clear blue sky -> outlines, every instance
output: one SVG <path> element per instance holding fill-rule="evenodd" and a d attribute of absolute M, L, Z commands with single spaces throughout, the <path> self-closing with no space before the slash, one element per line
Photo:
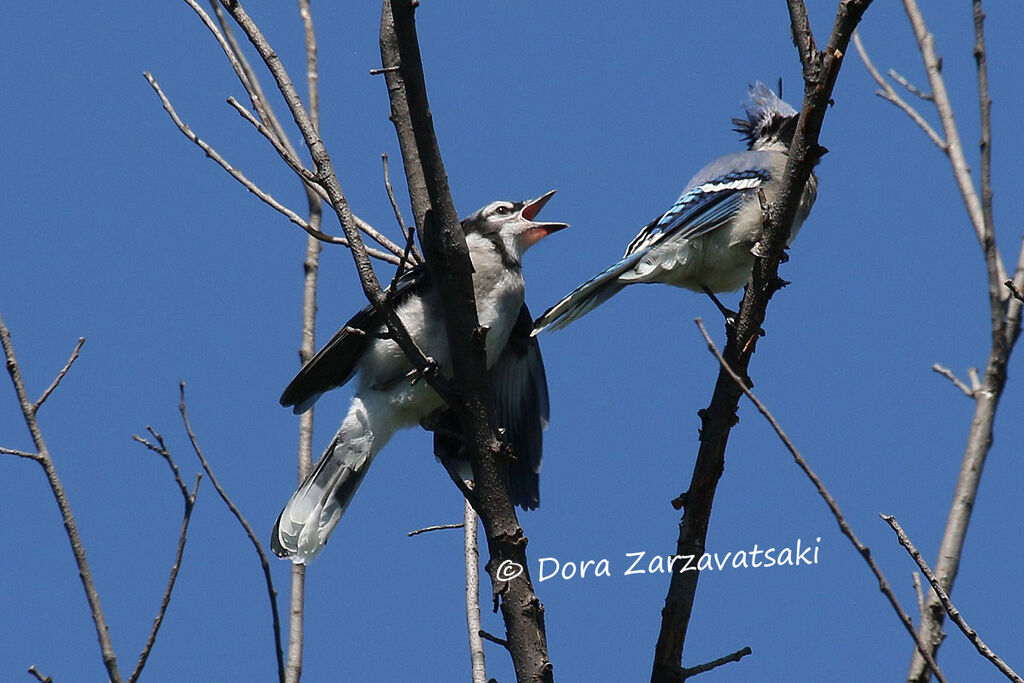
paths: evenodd
<path fill-rule="evenodd" d="M 0 30 L 4 56 L 0 181 L 5 199 L 0 269 L 0 304 L 34 395 L 49 383 L 80 335 L 88 339 L 79 363 L 39 415 L 83 534 L 123 670 L 131 671 L 169 573 L 182 505 L 163 462 L 130 441 L 149 424 L 163 433 L 186 474 L 198 471 L 177 417 L 177 381 L 187 381 L 192 423 L 222 482 L 263 538 L 293 487 L 297 420 L 276 401 L 297 366 L 304 234 L 244 191 L 174 129 L 140 72 L 151 70 L 192 128 L 276 197 L 300 210 L 305 196 L 272 151 L 223 101 L 244 95 L 211 37 L 184 3 L 10 3 Z M 774 298 L 751 371 L 758 391 L 828 485 L 912 612 L 911 562 L 876 514 L 893 513 L 933 561 L 972 413 L 972 403 L 929 368 L 940 362 L 961 375 L 987 358 L 988 326 L 983 263 L 945 159 L 905 116 L 873 95 L 874 84 L 853 53 L 843 68 L 823 131 L 820 197 L 781 274 L 794 284 Z M 430 0 L 419 11 L 420 36 L 435 119 L 457 206 L 465 214 L 497 198 L 521 199 L 559 188 L 544 215 L 573 225 L 527 255 L 528 300 L 536 313 L 616 258 L 637 229 L 665 208 L 697 168 L 742 144 L 730 129 L 748 82 L 785 78 L 787 99 L 799 106 L 800 73 L 784 2 L 648 3 L 642 11 L 614 3 L 443 3 Z M 721 343 L 719 315 L 703 297 L 664 287 L 636 287 L 565 331 L 542 336 L 552 401 L 539 511 L 521 515 L 532 560 L 609 560 L 612 577 L 538 582 L 558 681 L 647 680 L 668 578 L 624 575 L 629 552 L 672 553 L 678 516 L 668 502 L 687 486 L 697 445 L 697 411 L 708 403 L 717 369 L 692 323 L 702 315 Z M 755 655 L 708 676 L 718 681 L 895 680 L 904 675 L 911 645 L 869 573 L 764 421 L 745 403 L 731 441 L 709 536 L 710 552 L 821 542 L 814 567 L 734 570 L 702 576 L 687 647 L 690 666 L 749 645 Z M 320 560 L 310 568 L 305 670 L 307 681 L 468 680 L 459 531 L 406 538 L 409 529 L 461 519 L 462 499 L 431 455 L 428 435 L 410 430 L 389 444 Z M 60 683 L 104 679 L 94 632 L 55 504 L 35 463 L 3 458 L 0 679 L 19 681 L 32 663 Z M 274 680 L 269 613 L 259 569 L 246 539 L 204 479 L 176 594 L 147 669 L 147 680 Z M 378 65 L 377 3 L 322 3 L 314 8 L 320 35 L 324 135 L 355 211 L 384 230 L 394 225 L 380 173 L 380 152 L 399 158 Z M 1024 552 L 1018 525 L 1024 395 L 1014 361 L 954 595 L 957 605 L 997 652 L 1021 669 Z M 1015 262 L 1024 214 L 1016 183 L 1023 151 L 1017 115 L 1024 107 L 1016 58 L 1021 10 L 989 3 L 996 222 L 1005 261 Z M 970 8 L 926 8 L 972 164 L 978 164 Z M 878 67 L 893 67 L 924 87 L 926 78 L 899 4 L 877 0 L 861 29 Z M 319 342 L 364 303 L 348 253 L 336 248 L 324 252 Z M 295 74 L 302 68 L 301 25 L 290 2 L 249 7 Z M 994 672 L 956 632 L 940 651 L 949 680 L 992 680 Z M 31 448 L 13 395 L 0 387 L 0 445 Z M 334 430 L 349 395 L 344 388 L 317 405 L 316 451 Z M 824 44 L 836 3 L 809 2 L 815 32 Z M 489 674 L 513 680 L 505 653 L 488 645 Z M 288 592 L 288 563 L 274 561 L 278 590 Z M 485 629 L 501 633 L 500 618 L 485 613 Z"/>

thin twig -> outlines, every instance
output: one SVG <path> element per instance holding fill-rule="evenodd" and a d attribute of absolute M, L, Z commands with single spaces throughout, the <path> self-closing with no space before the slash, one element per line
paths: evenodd
<path fill-rule="evenodd" d="M 129 679 L 129 683 L 134 683 L 138 680 L 147 661 L 169 605 L 171 596 L 181 565 L 191 516 L 197 498 L 198 490 L 202 474 L 197 473 L 192 491 L 183 490 L 184 502 L 184 513 L 175 556 L 168 582 L 162 598 L 160 607 L 152 628 L 134 670 Z M 179 486 L 183 486 L 177 466 L 165 448 L 159 452 L 169 463 Z M 152 449 L 152 445 L 136 437 L 135 438 Z"/>
<path fill-rule="evenodd" d="M 77 342 L 68 360 L 50 385 L 32 406 L 33 413 L 36 413 L 49 396 L 59 385 L 62 380 L 78 357 L 80 350 L 86 341 L 84 337 L 80 337 Z"/>
<path fill-rule="evenodd" d="M 258 79 L 235 40 L 232 32 L 220 7 L 215 0 L 211 0 L 222 28 L 219 28 L 195 0 L 185 0 L 213 35 L 225 54 L 264 124 L 273 131 L 273 136 L 276 140 L 275 149 L 285 150 L 282 156 L 290 168 L 302 167 L 296 152 L 264 95 Z M 356 228 L 369 236 L 397 257 L 401 256 L 401 248 L 376 230 L 367 222 L 353 215 Z M 232 15 L 238 21 L 238 13 L 232 11 Z M 248 37 L 253 37 L 246 31 Z"/>
<path fill-rule="evenodd" d="M 189 491 L 182 478 L 178 467 L 171 456 L 167 448 L 162 435 L 154 430 L 151 426 L 147 425 L 146 429 L 156 440 L 158 445 L 155 445 L 144 438 L 133 434 L 132 439 L 146 447 L 148 449 L 160 455 L 168 464 L 171 469 L 174 479 L 183 497 L 187 502 L 189 498 Z"/>
<path fill-rule="evenodd" d="M 0 447 L 0 454 L 11 455 L 41 462 L 42 458 L 39 453 L 31 453 L 24 451 L 4 447 Z"/>
<path fill-rule="evenodd" d="M 253 531 L 251 526 L 235 505 L 216 478 L 209 463 L 203 454 L 191 426 L 187 415 L 185 397 L 185 383 L 180 381 L 179 388 L 180 401 L 179 409 L 190 443 L 210 481 L 220 497 L 243 528 L 254 547 L 262 566 L 272 613 L 275 649 L 277 659 L 279 680 L 283 682 L 285 678 L 283 656 L 281 642 L 281 629 L 276 599 L 277 593 L 274 587 L 267 557 L 262 545 Z"/>
<path fill-rule="evenodd" d="M 310 198 L 316 198 L 330 204 L 331 201 L 327 191 L 318 183 L 315 173 L 295 162 L 294 155 L 289 153 L 278 141 L 273 132 L 262 123 L 247 109 L 233 97 L 228 97 L 227 102 L 271 144 L 285 163 L 298 175 Z M 400 265 L 403 250 L 358 216 L 353 215 L 352 217 L 357 228 L 389 251 L 383 252 L 371 247 L 365 247 L 368 255 L 395 265 Z M 303 224 L 299 224 L 307 233 L 323 242 L 349 246 L 349 242 L 346 238 L 327 235 L 318 228 L 311 228 Z"/>
<path fill-rule="evenodd" d="M 422 263 L 424 259 L 415 245 L 415 228 L 406 226 L 396 199 L 390 177 L 388 155 L 385 153 L 381 153 L 385 186 L 399 229 L 406 241 L 402 263 L 396 273 L 396 279 L 402 273 L 405 262 L 411 257 L 414 263 Z"/>
<path fill-rule="evenodd" d="M 980 199 L 969 171 L 942 73 L 941 61 L 936 55 L 934 42 L 916 0 L 903 0 L 904 7 L 915 34 L 949 146 L 948 158 L 963 201 L 983 253 L 987 275 L 991 344 L 983 376 L 979 382 L 978 372 L 969 372 L 975 403 L 974 412 L 960 469 L 939 548 L 934 570 L 947 594 L 951 592 L 958 573 L 970 519 L 976 504 L 982 472 L 993 441 L 994 421 L 1007 379 L 1007 366 L 1019 332 L 1021 305 L 1004 285 L 1007 277 L 997 246 L 993 222 L 990 155 L 991 147 L 990 104 L 984 34 L 984 16 L 980 0 L 973 1 L 975 38 L 974 53 L 976 62 L 981 133 L 980 137 L 981 161 Z M 930 591 L 918 630 L 919 640 L 927 644 L 933 658 L 944 637 L 942 626 L 947 614 L 935 591 Z M 916 653 L 912 656 L 907 681 L 925 683 L 929 678 L 928 665 Z"/>
<path fill-rule="evenodd" d="M 332 236 L 322 232 L 303 219 L 294 211 L 283 205 L 249 179 L 240 171 L 231 166 L 220 154 L 207 143 L 196 135 L 181 119 L 153 76 L 148 72 L 144 72 L 144 76 L 159 98 L 163 107 L 181 133 L 200 148 L 212 160 L 227 172 L 247 190 L 269 206 L 283 215 L 310 235 L 321 241 L 348 247 L 350 243 L 345 238 Z M 399 256 L 367 247 L 367 255 L 397 265 L 400 261 Z"/>
<path fill-rule="evenodd" d="M 66 534 L 69 540 L 90 609 L 108 676 L 112 683 L 121 683 L 121 676 L 106 620 L 77 525 L 61 481 L 47 447 L 34 410 L 29 398 L 14 350 L 10 333 L 0 315 L 0 345 L 3 349 L 6 367 L 12 381 L 25 422 L 36 449 L 35 456 L 21 452 L 7 453 L 33 459 L 42 466 L 55 499 L 60 510 Z"/>
<path fill-rule="evenodd" d="M 911 93 L 923 100 L 928 101 L 932 101 L 935 99 L 931 94 L 923 92 L 914 85 L 907 79 L 890 67 L 887 72 L 890 77 Z"/>
<path fill-rule="evenodd" d="M 920 575 L 916 572 L 912 572 L 912 582 L 917 600 L 918 608 L 918 612 L 920 616 L 923 616 L 925 609 L 925 598 L 920 579 Z"/>
<path fill-rule="evenodd" d="M 466 574 L 465 592 L 466 610 L 472 678 L 473 683 L 487 683 L 484 647 L 481 635 L 481 619 L 479 599 L 479 580 L 478 515 L 467 498 L 464 502 L 464 550 Z"/>
<path fill-rule="evenodd" d="M 206 11 L 201 8 L 196 0 L 184 0 L 197 15 L 213 36 L 224 53 L 243 87 L 249 95 L 254 108 L 260 113 L 261 118 L 270 125 L 277 120 L 262 92 L 259 82 L 235 39 L 223 14 L 214 2 L 211 2 L 220 24 L 220 28 L 215 24 Z M 277 124 L 276 129 L 281 129 Z"/>
<path fill-rule="evenodd" d="M 298 683 L 302 675 L 304 640 L 304 619 L 306 564 L 293 564 L 291 570 L 289 616 L 289 630 L 286 661 L 285 679 L 287 683 Z M 319 268 L 320 244 L 312 235 L 307 241 L 307 247 L 303 268 L 304 272 L 302 316 L 302 339 L 299 352 L 300 365 L 305 365 L 315 354 L 315 330 Z M 303 24 L 307 62 L 306 68 L 308 107 L 313 128 L 320 132 L 317 43 L 310 0 L 297 0 Z M 303 482 L 312 466 L 313 417 L 315 413 L 311 408 L 300 417 L 297 462 L 298 482 Z M 322 199 L 309 184 L 303 183 L 307 196 L 310 224 L 320 230 L 322 223 Z"/>
<path fill-rule="evenodd" d="M 221 28 L 217 29 L 207 15 L 191 0 L 186 0 L 194 9 L 214 35 L 232 64 L 264 126 L 271 131 L 267 137 L 286 164 L 304 179 L 304 175 L 297 169 L 303 168 L 296 151 L 264 94 L 258 78 L 245 58 L 223 13 L 216 0 L 212 0 Z M 303 15 L 307 57 L 307 83 L 310 88 L 310 106 L 308 112 L 310 123 L 314 130 L 319 130 L 319 97 L 316 85 L 318 77 L 315 71 L 317 61 L 315 35 L 311 38 L 313 28 L 311 12 L 304 11 L 300 2 L 300 11 Z M 397 257 L 401 255 L 401 248 L 362 219 L 354 216 L 357 228 Z M 231 12 L 237 21 L 238 16 Z"/>
<path fill-rule="evenodd" d="M 984 21 L 985 17 L 980 0 L 973 0 L 973 13 L 975 36 L 973 51 L 976 63 L 980 117 L 980 138 L 979 142 L 980 160 L 980 191 L 984 229 L 983 249 L 989 278 L 989 295 L 993 338 L 997 343 L 1004 338 L 1003 302 L 1007 299 L 1007 291 L 1000 285 L 1006 280 L 1006 273 L 998 270 L 1001 265 L 996 244 L 993 210 L 993 193 L 991 181 L 991 100 L 989 89 L 986 52 L 984 34 Z"/>
<path fill-rule="evenodd" d="M 978 369 L 974 367 L 969 367 L 967 370 L 967 374 L 970 381 L 973 396 L 977 396 L 977 392 L 981 390 L 981 386 Z"/>
<path fill-rule="evenodd" d="M 960 192 L 980 245 L 985 248 L 986 238 L 984 212 L 970 175 L 970 170 L 965 158 L 951 103 L 941 71 L 941 61 L 935 52 L 934 39 L 927 26 L 915 0 L 903 0 L 904 7 L 913 29 L 926 69 L 935 104 L 944 132 L 947 145 L 946 151 Z M 996 254 L 996 268 L 1000 282 L 1006 279 L 1006 272 L 1000 257 Z"/>
<path fill-rule="evenodd" d="M 881 518 L 894 530 L 901 545 L 906 549 L 931 585 L 937 595 L 950 619 L 956 624 L 981 655 L 994 664 L 1008 679 L 1017 683 L 1024 683 L 1023 679 L 994 653 L 982 640 L 975 630 L 968 625 L 960 613 L 952 603 L 948 595 L 937 578 L 902 528 L 894 516 L 880 514 Z"/>
<path fill-rule="evenodd" d="M 311 201 L 316 198 L 330 204 L 331 202 L 328 192 L 318 182 L 315 174 L 297 162 L 293 153 L 289 152 L 278 140 L 274 133 L 233 97 L 228 97 L 227 102 L 271 144 L 285 163 L 298 175 Z M 368 255 L 399 266 L 404 255 L 403 250 L 368 223 L 353 214 L 352 218 L 358 229 L 389 251 L 383 252 L 371 247 L 366 248 Z M 302 223 L 298 224 L 312 236 L 324 242 L 349 246 L 349 242 L 346 238 L 327 235 L 317 227 L 311 229 Z"/>
<path fill-rule="evenodd" d="M 926 134 L 939 149 L 945 153 L 948 153 L 948 145 L 915 108 L 901 98 L 895 90 L 884 78 L 871 61 L 859 37 L 859 32 L 854 32 L 853 41 L 857 49 L 859 56 L 871 75 L 881 88 L 874 94 L 895 105 L 911 118 Z M 890 71 L 890 76 L 895 72 Z"/>
<path fill-rule="evenodd" d="M 303 183 L 319 194 L 322 198 L 326 198 L 326 192 L 316 184 L 316 177 L 314 173 L 302 165 L 294 155 L 290 153 L 280 141 L 274 132 L 269 128 L 235 98 L 229 96 L 226 101 L 269 142 L 285 163 L 299 176 Z"/>
<path fill-rule="evenodd" d="M 431 526 L 415 530 L 408 532 L 407 536 L 410 537 L 416 536 L 424 533 L 441 530 L 459 529 L 464 528 L 465 524 L 463 523 L 455 523 L 449 524 Z"/>
<path fill-rule="evenodd" d="M 692 667 L 681 667 L 681 681 L 686 679 L 712 670 L 728 663 L 738 662 L 744 657 L 752 654 L 751 648 L 748 645 L 740 650 L 706 663 Z"/>
<path fill-rule="evenodd" d="M 350 248 L 364 293 L 376 309 L 382 313 L 395 341 L 414 367 L 425 374 L 437 364 L 426 356 L 409 334 L 397 314 L 387 300 L 370 262 L 354 216 L 340 185 L 329 154 L 313 124 L 289 75 L 283 66 L 277 53 L 271 46 L 262 32 L 237 0 L 221 0 L 222 6 L 230 13 L 261 57 L 274 79 L 305 142 L 315 166 L 317 183 L 327 191 L 333 209 L 350 243 Z M 443 397 L 451 396 L 450 381 L 433 372 L 428 378 L 429 383 Z"/>
<path fill-rule="evenodd" d="M 932 370 L 948 379 L 969 398 L 975 398 L 975 391 L 973 390 L 960 380 L 955 375 L 951 370 L 939 364 L 933 364 Z"/>
<path fill-rule="evenodd" d="M 717 348 L 703 325 L 702 320 L 699 318 L 695 321 L 710 351 L 743 393 L 756 407 L 761 414 L 766 418 L 797 464 L 814 485 L 819 494 L 828 506 L 841 531 L 851 542 L 868 565 L 878 581 L 880 590 L 886 597 L 920 651 L 924 655 L 940 682 L 945 681 L 944 676 L 923 644 L 918 639 L 912 620 L 903 609 L 882 572 L 872 557 L 870 549 L 859 540 L 846 520 L 833 497 L 829 493 L 822 481 L 811 468 L 768 409 L 750 390 L 742 379 L 728 364 Z"/>
<path fill-rule="evenodd" d="M 274 141 L 282 147 L 287 157 L 285 161 L 291 168 L 302 167 L 299 157 L 280 121 L 264 94 L 258 77 L 245 57 L 217 0 L 209 0 L 215 12 L 223 35 L 230 50 L 229 62 L 233 56 L 240 66 L 236 73 L 250 97 L 263 123 L 272 133 Z M 316 39 L 312 19 L 307 0 L 300 0 L 300 13 L 303 18 L 307 57 L 307 83 L 309 91 L 309 117 L 314 129 L 319 132 L 319 105 Z M 400 254 L 400 249 L 358 216 L 353 214 L 353 219 L 357 228 L 365 234 L 370 235 L 396 257 Z M 320 208 L 318 204 L 315 210 L 311 210 L 310 223 L 316 232 L 310 235 L 317 238 L 322 234 L 320 220 Z M 317 204 L 312 195 L 317 192 L 327 200 L 322 188 L 313 189 L 308 183 L 303 183 L 310 206 Z M 367 249 L 368 255 L 392 263 L 398 263 L 389 256 L 385 257 L 377 249 Z M 220 43 L 220 38 L 214 29 L 214 34 Z"/>
<path fill-rule="evenodd" d="M 40 673 L 34 665 L 33 665 L 28 668 L 28 673 L 35 677 L 40 683 L 53 683 L 53 679 Z"/>
<path fill-rule="evenodd" d="M 509 647 L 508 641 L 499 637 L 493 635 L 486 631 L 481 629 L 479 632 L 479 636 L 483 639 L 494 643 L 503 647 L 507 650 Z"/>

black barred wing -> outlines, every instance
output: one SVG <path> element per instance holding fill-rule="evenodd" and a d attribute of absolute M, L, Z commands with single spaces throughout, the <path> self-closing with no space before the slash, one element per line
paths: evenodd
<path fill-rule="evenodd" d="M 769 173 L 765 169 L 755 168 L 730 172 L 694 186 L 683 192 L 671 208 L 660 217 L 643 228 L 627 247 L 624 256 L 628 256 L 660 242 L 678 239 L 695 239 L 727 223 L 739 209 L 748 194 L 758 188 L 770 178 Z"/>

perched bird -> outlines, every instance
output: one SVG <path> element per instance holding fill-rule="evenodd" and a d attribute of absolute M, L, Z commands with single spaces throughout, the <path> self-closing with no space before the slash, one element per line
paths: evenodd
<path fill-rule="evenodd" d="M 425 381 L 412 382 L 416 374 L 401 349 L 387 336 L 383 318 L 371 305 L 354 316 L 300 371 L 283 392 L 280 402 L 298 414 L 307 411 L 324 392 L 344 384 L 358 373 L 358 385 L 340 429 L 280 515 L 272 533 L 271 546 L 275 553 L 301 565 L 317 554 L 344 513 L 373 460 L 396 431 L 430 419 L 432 423 L 450 427 L 458 424 L 439 396 Z M 474 269 L 474 287 L 479 324 L 487 328 L 486 351 L 499 427 L 503 428 L 516 453 L 509 475 L 514 504 L 532 508 L 539 502 L 537 479 L 541 455 L 541 432 L 548 420 L 547 388 L 538 344 L 530 335 L 531 317 L 525 306 L 521 256 L 542 237 L 567 227 L 566 223 L 533 221 L 554 193 L 554 189 L 539 198 L 523 202 L 495 201 L 461 221 Z M 424 265 L 404 273 L 387 293 L 400 319 L 423 353 L 435 360 L 442 374 L 451 377 L 451 364 L 443 315 L 437 291 Z M 458 439 L 435 430 L 435 447 L 439 455 L 450 456 L 458 452 Z"/>
<path fill-rule="evenodd" d="M 745 106 L 746 118 L 732 120 L 748 144 L 748 150 L 723 156 L 707 165 L 694 176 L 674 204 L 664 213 L 643 228 L 629 244 L 622 259 L 586 282 L 549 309 L 535 321 L 533 335 L 547 328 L 559 329 L 588 313 L 628 285 L 636 283 L 663 283 L 708 293 L 723 310 L 713 293 L 737 290 L 745 284 L 753 266 L 752 248 L 760 238 L 762 231 L 762 210 L 757 196 L 762 191 L 771 202 L 780 190 L 789 145 L 794 135 L 798 113 L 765 85 L 759 82 L 750 88 Z M 804 191 L 789 238 L 791 244 L 816 198 L 817 178 L 812 174 Z M 819 157 L 827 150 L 819 148 Z"/>

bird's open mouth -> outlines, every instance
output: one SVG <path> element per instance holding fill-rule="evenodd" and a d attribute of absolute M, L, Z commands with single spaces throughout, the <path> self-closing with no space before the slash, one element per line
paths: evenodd
<path fill-rule="evenodd" d="M 551 198 L 555 194 L 556 190 L 551 190 L 541 196 L 526 203 L 521 212 L 522 217 L 534 224 L 530 231 L 533 238 L 530 242 L 531 244 L 550 234 L 569 227 L 568 223 L 558 222 L 534 222 L 535 217 Z"/>

